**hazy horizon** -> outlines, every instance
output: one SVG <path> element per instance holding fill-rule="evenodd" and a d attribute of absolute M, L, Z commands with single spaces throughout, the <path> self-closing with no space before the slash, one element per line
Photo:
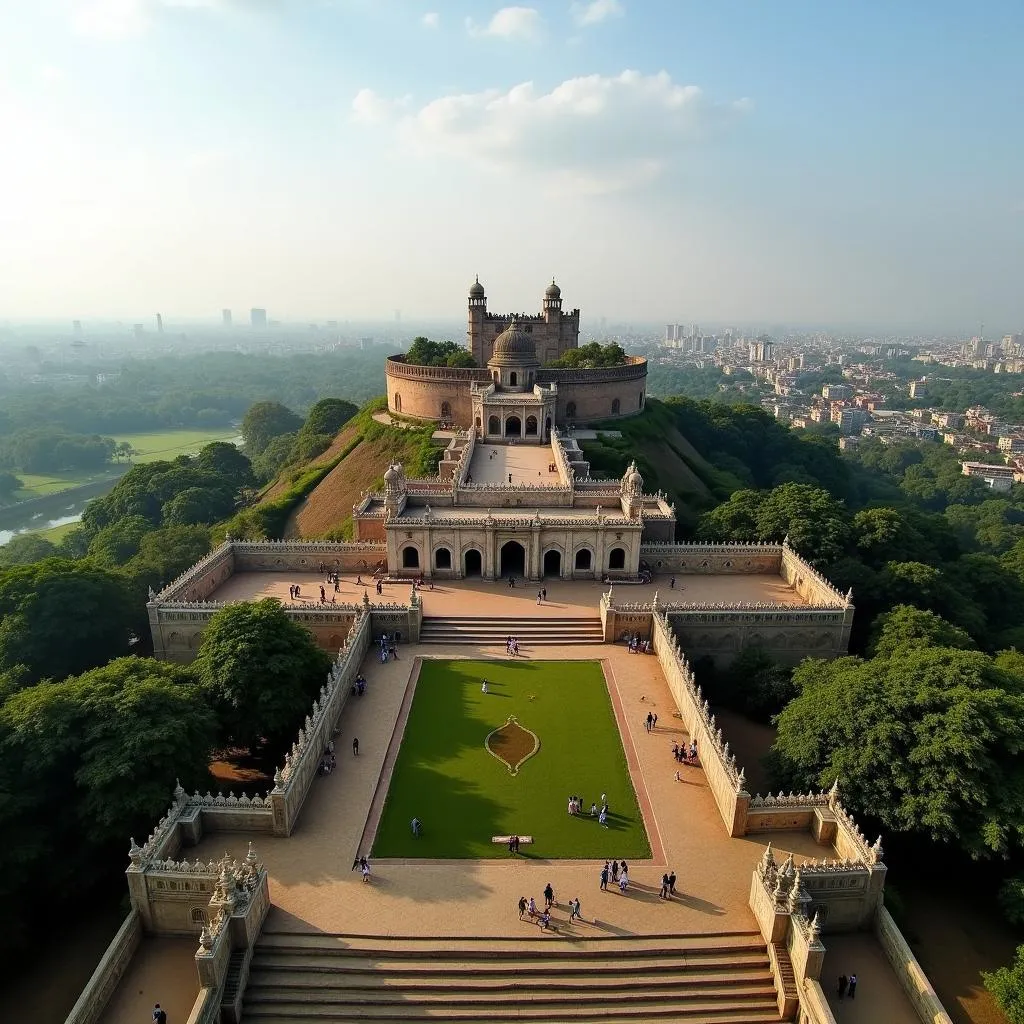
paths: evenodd
<path fill-rule="evenodd" d="M 666 2 L 651 0 L 522 0 L 517 4 L 404 0 L 42 0 L 0 9 L 0 128 L 8 156 L 0 165 L 0 322 L 93 320 L 214 322 L 225 306 L 242 322 L 255 305 L 285 324 L 331 319 L 384 324 L 396 308 L 406 322 L 460 322 L 475 273 L 497 312 L 538 310 L 545 285 L 556 276 L 567 308 L 581 307 L 586 323 L 784 325 L 891 332 L 998 335 L 1024 326 L 1020 287 L 1024 217 L 1018 102 L 1024 5 L 1001 0 L 966 7 L 942 0 L 924 9 L 869 1 L 847 10 L 812 3 Z"/>

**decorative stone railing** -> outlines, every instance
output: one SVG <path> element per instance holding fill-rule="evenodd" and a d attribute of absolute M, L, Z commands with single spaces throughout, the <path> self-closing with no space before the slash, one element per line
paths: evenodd
<path fill-rule="evenodd" d="M 901 986 L 913 1005 L 922 1024 L 953 1024 L 950 1017 L 895 922 L 884 906 L 880 906 L 875 922 L 875 933 Z"/>
<path fill-rule="evenodd" d="M 94 1024 L 101 1016 L 131 961 L 142 940 L 142 922 L 139 912 L 132 908 L 112 940 L 66 1019 L 65 1024 Z"/>
<path fill-rule="evenodd" d="M 555 382 L 560 384 L 575 383 L 589 383 L 593 384 L 616 381 L 639 379 L 647 375 L 647 360 L 643 357 L 628 354 L 625 363 L 609 367 L 599 367 L 582 369 L 549 367 L 538 369 L 536 378 L 539 383 Z"/>
<path fill-rule="evenodd" d="M 199 581 L 202 577 L 211 572 L 218 570 L 226 562 L 231 564 L 233 569 L 233 544 L 232 540 L 227 540 L 210 552 L 165 587 L 158 593 L 150 592 L 150 601 L 166 601 Z"/>
<path fill-rule="evenodd" d="M 818 603 L 825 604 L 833 604 L 839 607 L 852 607 L 852 588 L 844 595 L 835 586 L 789 545 L 788 534 L 781 544 L 782 555 L 780 566 L 780 573 L 787 581 L 795 585 L 799 575 L 812 582 L 811 589 L 820 595 Z"/>
<path fill-rule="evenodd" d="M 400 354 L 387 358 L 385 368 L 386 375 L 400 378 L 466 382 L 471 381 L 490 381 L 490 371 L 485 367 L 437 367 L 406 363 L 403 356 Z"/>
<path fill-rule="evenodd" d="M 466 442 L 462 449 L 453 477 L 455 489 L 464 485 L 476 446 L 476 426 L 470 426 Z"/>

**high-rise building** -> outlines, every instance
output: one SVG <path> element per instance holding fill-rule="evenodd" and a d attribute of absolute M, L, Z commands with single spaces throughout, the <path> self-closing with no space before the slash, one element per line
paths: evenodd
<path fill-rule="evenodd" d="M 73 334 L 76 338 L 80 338 L 83 332 L 82 325 L 80 320 L 73 320 L 72 329 L 73 327 Z"/>
<path fill-rule="evenodd" d="M 252 328 L 265 328 L 267 325 L 267 313 L 266 309 L 260 308 L 252 308 L 250 312 L 250 320 Z"/>
<path fill-rule="evenodd" d="M 665 329 L 665 342 L 670 345 L 678 340 L 677 331 L 677 326 L 674 324 L 666 324 Z"/>
<path fill-rule="evenodd" d="M 222 309 L 222 326 L 225 328 L 232 328 L 232 313 L 231 309 L 224 308 L 226 309 Z"/>
<path fill-rule="evenodd" d="M 133 325 L 133 334 L 136 339 L 141 339 L 144 335 L 144 326 L 141 322 Z"/>
<path fill-rule="evenodd" d="M 158 312 L 156 315 L 156 328 L 158 333 L 163 333 L 163 326 L 162 315 Z"/>

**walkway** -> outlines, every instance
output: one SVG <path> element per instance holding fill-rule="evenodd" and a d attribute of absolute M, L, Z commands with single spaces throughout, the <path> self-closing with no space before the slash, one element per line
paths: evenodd
<path fill-rule="evenodd" d="M 475 445 L 469 469 L 472 483 L 561 487 L 565 485 L 557 471 L 550 468 L 556 462 L 550 444 L 523 443 L 514 445 L 489 443 L 481 441 Z"/>

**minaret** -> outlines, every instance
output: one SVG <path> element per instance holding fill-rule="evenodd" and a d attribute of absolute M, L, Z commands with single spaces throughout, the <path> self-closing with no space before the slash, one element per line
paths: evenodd
<path fill-rule="evenodd" d="M 543 304 L 543 310 L 546 323 L 557 322 L 561 316 L 561 294 L 559 286 L 555 282 L 553 277 L 551 284 L 546 288 Z"/>
<path fill-rule="evenodd" d="M 486 364 L 487 356 L 485 352 L 484 327 L 486 316 L 486 297 L 484 287 L 480 282 L 478 275 L 469 290 L 468 313 L 467 347 L 479 367 Z"/>

